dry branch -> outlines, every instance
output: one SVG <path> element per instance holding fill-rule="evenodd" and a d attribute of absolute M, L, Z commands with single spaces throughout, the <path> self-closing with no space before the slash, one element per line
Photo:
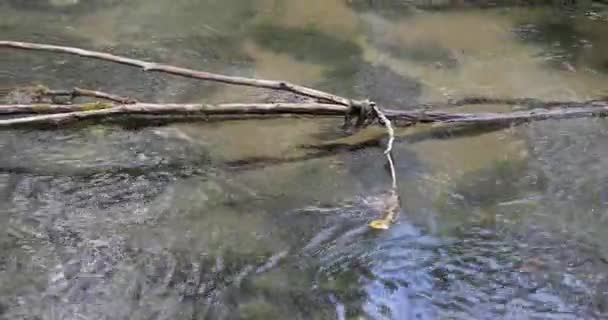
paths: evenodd
<path fill-rule="evenodd" d="M 189 115 L 193 114 L 202 115 L 229 115 L 240 114 L 244 115 L 275 114 L 299 114 L 322 115 L 335 115 L 342 116 L 348 109 L 348 107 L 334 104 L 310 103 L 256 103 L 242 104 L 238 103 L 213 105 L 209 104 L 157 104 L 149 103 L 117 104 L 94 102 L 93 103 L 73 104 L 69 105 L 59 104 L 20 104 L 0 105 L 0 115 L 35 114 L 49 114 L 93 111 L 103 109 L 118 109 L 120 113 L 127 114 L 172 115 Z"/>
<path fill-rule="evenodd" d="M 349 107 L 333 104 L 308 103 L 298 104 L 224 104 L 218 105 L 196 104 L 148 104 L 142 103 L 119 105 L 96 103 L 75 105 L 0 105 L 0 112 L 5 114 L 11 111 L 18 111 L 15 113 L 23 113 L 27 111 L 34 113 L 56 113 L 54 114 L 40 115 L 0 120 L 0 127 L 11 127 L 29 125 L 64 125 L 83 120 L 110 118 L 118 116 L 133 115 L 173 115 L 196 116 L 231 115 L 289 114 L 300 115 L 328 115 L 341 116 Z"/>
<path fill-rule="evenodd" d="M 264 80 L 242 77 L 229 76 L 173 66 L 165 64 L 144 61 L 111 54 L 71 47 L 22 42 L 10 41 L 0 41 L 0 47 L 27 50 L 34 50 L 68 54 L 112 62 L 120 64 L 138 67 L 146 71 L 167 73 L 179 76 L 236 85 L 240 85 L 286 91 L 296 94 L 314 98 L 322 102 L 329 102 L 347 106 L 351 104 L 350 100 L 339 96 L 283 81 Z"/>

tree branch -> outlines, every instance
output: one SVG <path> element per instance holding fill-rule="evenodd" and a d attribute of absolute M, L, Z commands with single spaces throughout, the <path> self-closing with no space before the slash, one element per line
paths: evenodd
<path fill-rule="evenodd" d="M 217 82 L 229 84 L 255 87 L 287 91 L 292 93 L 317 99 L 322 102 L 329 102 L 346 106 L 350 106 L 350 100 L 339 96 L 283 81 L 266 80 L 262 80 L 250 78 L 229 76 L 200 71 L 163 64 L 139 60 L 111 54 L 71 47 L 22 42 L 10 41 L 0 41 L 0 47 L 27 50 L 34 50 L 68 54 L 112 62 L 141 68 L 145 71 L 166 73 L 174 75 Z"/>
<path fill-rule="evenodd" d="M 93 103 L 66 105 L 43 104 L 31 105 L 0 105 L 0 114 L 21 114 L 25 113 L 44 114 L 27 117 L 0 120 L 0 127 L 10 127 L 20 125 L 39 125 L 43 124 L 62 125 L 82 120 L 109 118 L 128 115 L 176 115 L 188 117 L 237 115 L 242 116 L 265 115 L 307 115 L 342 116 L 348 111 L 350 107 L 334 104 L 313 103 L 237 104 L 221 104 L 217 105 L 199 104 L 153 104 L 149 103 L 117 104 L 93 102 Z M 415 111 L 385 110 L 381 111 L 385 119 L 407 125 L 411 125 L 419 123 L 435 123 L 439 125 L 504 125 L 541 120 L 608 116 L 608 103 L 596 102 L 584 107 L 561 108 L 555 109 L 541 109 L 525 111 L 502 113 L 452 113 L 425 111 Z M 389 132 L 389 147 L 392 146 Z"/>
<path fill-rule="evenodd" d="M 120 105 L 116 104 L 89 103 L 74 105 L 0 105 L 0 114 L 17 113 L 55 113 L 49 114 L 0 120 L 0 127 L 11 127 L 29 125 L 64 125 L 83 120 L 109 118 L 127 115 L 172 115 L 195 116 L 232 115 L 255 115 L 278 114 L 313 115 L 327 115 L 342 116 L 349 107 L 333 104 L 307 103 L 299 104 L 225 104 L 217 105 L 195 104 L 151 104 L 141 103 Z"/>

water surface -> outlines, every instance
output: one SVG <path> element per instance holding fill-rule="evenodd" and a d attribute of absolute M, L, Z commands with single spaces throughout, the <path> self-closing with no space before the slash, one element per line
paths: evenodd
<path fill-rule="evenodd" d="M 382 157 L 382 142 L 357 144 L 384 134 L 376 127 L 346 138 L 339 119 L 271 119 L 144 126 L 139 123 L 120 122 L 53 130 L 13 130 L 0 133 L 0 316 L 4 319 L 601 319 L 608 311 L 607 182 L 608 127 L 604 119 L 548 121 L 495 131 L 478 128 L 452 131 L 423 127 L 400 129 L 395 151 L 403 212 L 389 232 L 370 232 L 365 224 L 379 215 L 378 204 L 390 183 Z M 474 96 L 584 100 L 608 95 L 608 9 L 601 2 L 583 1 L 574 5 L 550 0 L 526 7 L 519 1 L 504 1 L 498 6 L 479 1 L 239 0 L 88 0 L 0 0 L 0 38 L 76 46 L 220 73 L 291 81 L 355 98 L 369 97 L 390 108 L 411 108 L 418 103 Z M 57 89 L 85 86 L 152 102 L 236 102 L 273 101 L 293 98 L 261 90 L 237 88 L 159 74 L 147 74 L 133 68 L 49 53 L 4 50 L 0 56 L 0 86 L 4 88 L 41 83 Z M 511 106 L 464 106 L 467 111 L 509 111 Z"/>

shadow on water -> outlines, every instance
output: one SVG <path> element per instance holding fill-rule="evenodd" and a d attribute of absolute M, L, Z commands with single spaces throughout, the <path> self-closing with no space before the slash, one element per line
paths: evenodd
<path fill-rule="evenodd" d="M 0 130 L 0 319 L 594 319 L 600 319 L 608 313 L 606 225 L 606 120 L 574 120 L 536 123 L 514 128 L 413 128 L 398 133 L 395 154 L 403 209 L 397 222 L 387 232 L 372 232 L 366 224 L 382 214 L 383 194 L 390 183 L 382 154 L 383 132 L 372 129 L 348 137 L 338 127 L 340 120 L 273 119 L 168 125 L 143 118 L 136 122 L 115 122 L 57 130 Z M 434 1 L 433 9 L 418 1 L 406 6 L 400 1 L 248 1 L 80 1 L 0 1 L 0 30 L 10 38 L 82 46 L 150 60 L 230 74 L 283 78 L 358 97 L 368 97 L 395 108 L 458 93 L 476 92 L 553 99 L 555 89 L 573 98 L 592 96 L 608 83 L 600 68 L 605 39 L 600 37 L 605 28 L 598 16 L 584 14 L 589 7 L 600 13 L 598 1 L 575 10 L 547 5 L 531 7 L 527 1 L 509 1 L 494 9 L 479 1 Z M 262 101 L 279 97 L 170 77 L 73 57 L 14 51 L 0 57 L 0 87 L 40 82 L 56 88 L 91 87 L 152 101 L 190 101 L 249 98 Z M 540 56 L 550 51 L 558 41 L 577 71 L 548 68 Z M 575 17 L 565 21 L 549 19 L 555 9 Z M 582 38 L 593 45 L 580 47 Z"/>

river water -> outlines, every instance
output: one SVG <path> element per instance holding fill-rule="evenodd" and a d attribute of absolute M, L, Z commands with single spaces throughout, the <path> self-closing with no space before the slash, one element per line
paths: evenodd
<path fill-rule="evenodd" d="M 0 319 L 600 319 L 608 316 L 608 124 L 602 119 L 546 121 L 493 131 L 482 128 L 451 130 L 422 126 L 398 130 L 395 154 L 403 211 L 390 231 L 371 232 L 365 224 L 379 216 L 377 206 L 390 183 L 382 156 L 382 130 L 374 127 L 347 137 L 339 119 L 284 119 L 174 124 L 117 121 L 55 130 L 4 130 L 0 134 Z M 368 97 L 390 108 L 410 108 L 421 102 L 444 101 L 473 95 L 554 100 L 585 100 L 608 95 L 608 6 L 596 1 L 505 1 L 489 5 L 484 1 L 313 0 L 1 0 L 0 5 L 0 38 L 70 45 L 225 74 L 287 80 L 355 98 Z M 152 102 L 238 102 L 271 101 L 282 96 L 258 90 L 228 87 L 69 56 L 2 49 L 0 53 L 0 86 L 5 88 L 40 83 L 59 89 L 80 87 L 104 90 Z M 509 111 L 511 107 L 483 105 L 453 110 Z"/>

